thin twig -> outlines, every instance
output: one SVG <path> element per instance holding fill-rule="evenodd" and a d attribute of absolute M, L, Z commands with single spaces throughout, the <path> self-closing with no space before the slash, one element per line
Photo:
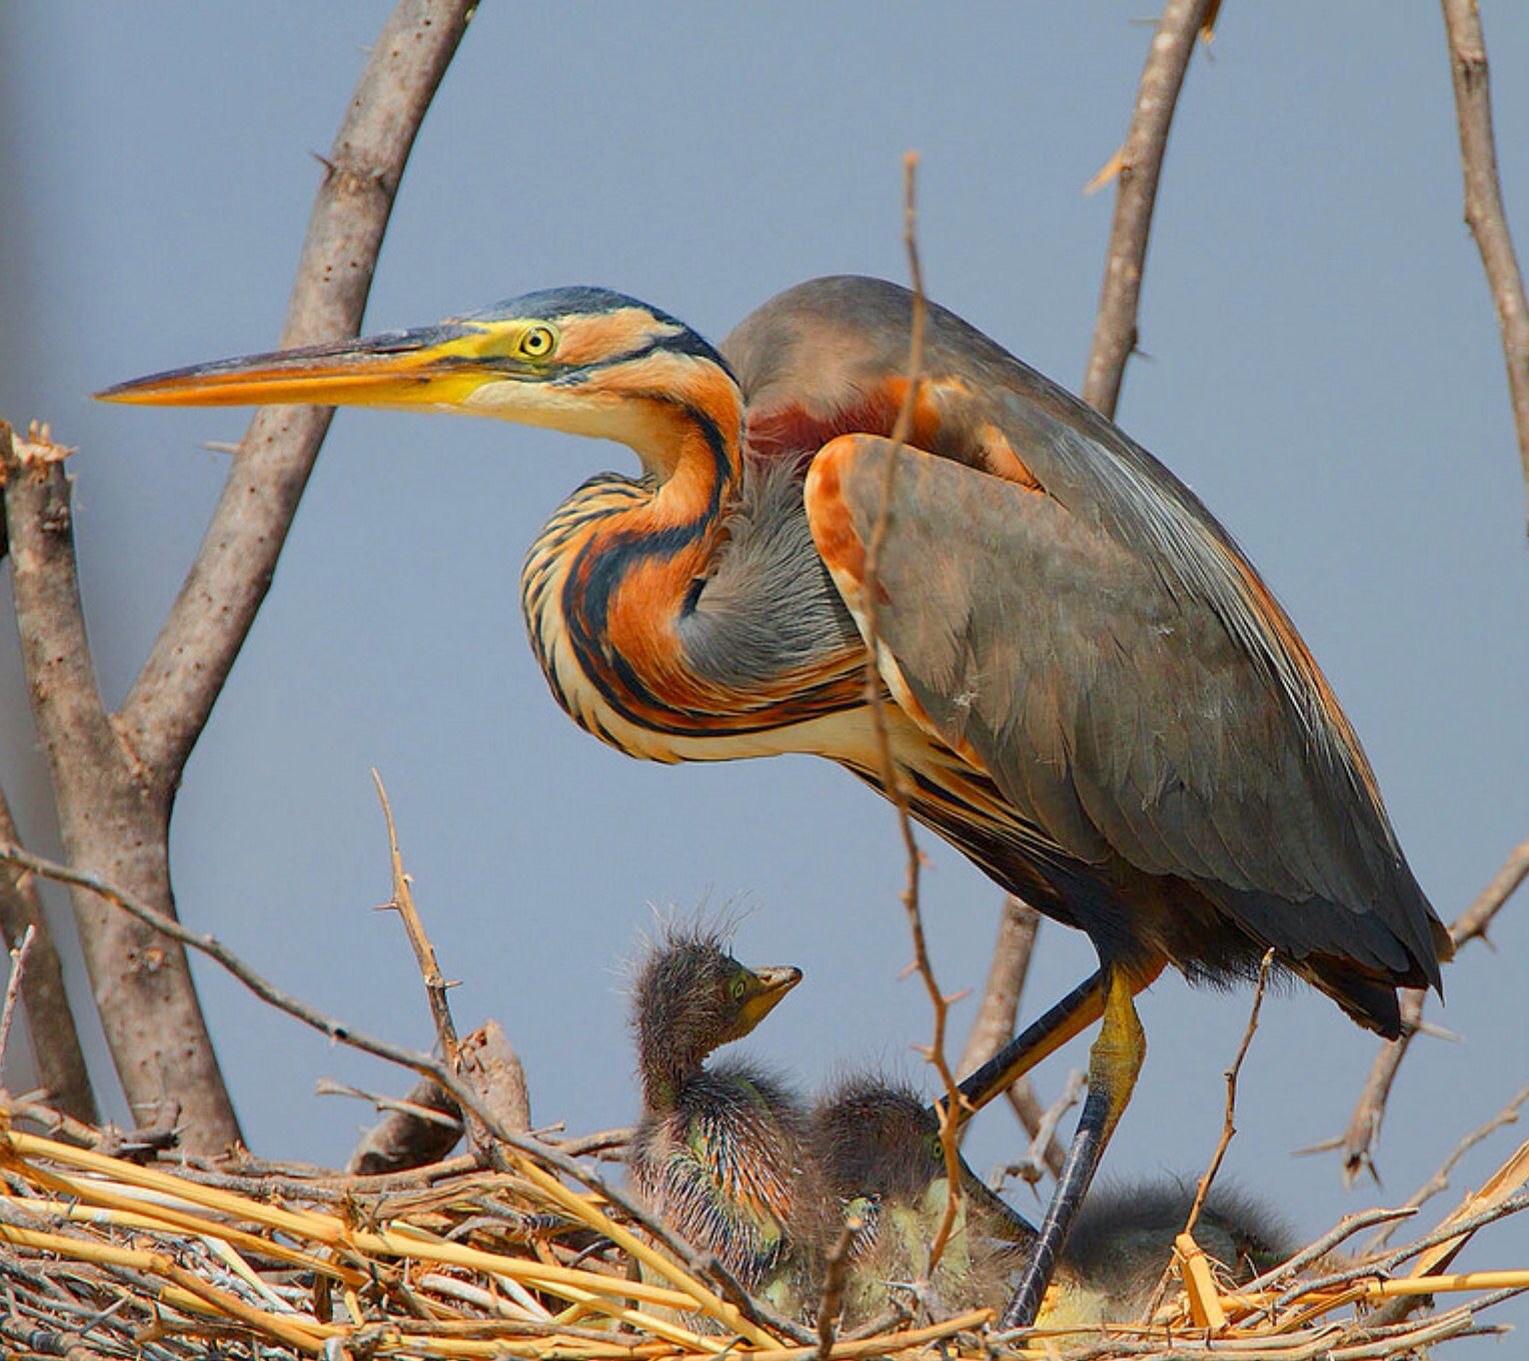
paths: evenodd
<path fill-rule="evenodd" d="M 9 975 L 4 995 L 3 1008 L 0 1008 L 0 1070 L 2 1072 L 17 1002 L 21 993 L 22 983 L 28 956 L 35 940 L 35 928 L 29 924 L 19 944 L 9 951 L 10 966 Z"/>
<path fill-rule="evenodd" d="M 1226 1152 L 1236 1132 L 1234 1120 L 1238 1077 L 1256 1031 L 1270 971 L 1274 960 L 1274 951 L 1270 948 L 1262 958 L 1245 1031 L 1231 1066 L 1225 1071 L 1226 1089 L 1223 1127 L 1213 1156 L 1197 1187 L 1183 1232 L 1192 1234 L 1212 1184 L 1219 1171 Z"/>
<path fill-rule="evenodd" d="M 374 767 L 371 772 L 385 819 L 389 846 L 391 881 L 391 897 L 382 909 L 398 912 L 415 955 L 426 991 L 438 1041 L 447 1064 L 456 1072 L 459 1068 L 459 1040 L 447 997 L 448 984 L 439 968 L 435 953 L 413 899 L 410 879 L 404 870 L 394 819 L 384 784 L 378 771 Z"/>
<path fill-rule="evenodd" d="M 1416 1217 L 1417 1210 L 1407 1207 L 1398 1208 L 1386 1207 L 1357 1212 L 1343 1217 L 1336 1226 L 1278 1265 L 1239 1287 L 1240 1293 L 1252 1295 L 1268 1288 L 1278 1280 L 1292 1276 L 1306 1266 L 1325 1257 L 1353 1235 L 1372 1225 Z"/>
<path fill-rule="evenodd" d="M 462 1129 L 462 1122 L 453 1116 L 407 1099 L 390 1097 L 330 1079 L 321 1079 L 315 1083 L 315 1094 L 321 1096 L 339 1096 L 366 1101 L 380 1112 L 395 1112 L 407 1115 L 415 1120 L 460 1133 Z"/>
<path fill-rule="evenodd" d="M 1503 204 L 1493 132 L 1488 62 L 1477 0 L 1442 0 L 1459 132 L 1466 220 L 1476 241 L 1498 319 L 1523 476 L 1529 490 L 1529 307 Z"/>
<path fill-rule="evenodd" d="M 1224 1074 L 1226 1085 L 1223 1125 L 1216 1147 L 1205 1172 L 1199 1180 L 1182 1233 L 1192 1235 L 1204 1204 L 1230 1144 L 1236 1133 L 1235 1118 L 1237 1083 L 1241 1068 L 1257 1029 L 1262 1004 L 1275 954 L 1272 948 L 1265 952 L 1260 964 L 1247 1023 L 1233 1061 Z M 1159 1282 L 1145 1316 L 1151 1319 L 1162 1302 L 1172 1278 L 1174 1267 L 1170 1262 Z"/>
<path fill-rule="evenodd" d="M 1054 1103 L 1041 1113 L 1024 1158 L 1004 1168 L 1005 1176 L 1016 1175 L 1032 1186 L 1038 1183 L 1049 1166 L 1049 1153 L 1059 1147 L 1055 1132 L 1063 1116 L 1081 1100 L 1087 1088 L 1087 1074 L 1081 1070 L 1072 1070 L 1062 1092 Z M 1058 1175 L 1060 1168 L 1052 1168 L 1053 1176 Z"/>
<path fill-rule="evenodd" d="M 1456 1223 L 1448 1223 L 1413 1242 L 1381 1257 L 1368 1259 L 1338 1272 L 1293 1286 L 1274 1301 L 1270 1309 L 1277 1311 L 1306 1293 L 1313 1293 L 1373 1277 L 1383 1277 L 1402 1263 L 1434 1246 L 1471 1233 L 1493 1222 L 1529 1208 L 1529 1193 L 1520 1193 L 1478 1214 Z"/>
<path fill-rule="evenodd" d="M 1407 989 L 1400 993 L 1401 1033 L 1397 1039 L 1385 1042 L 1377 1053 L 1346 1130 L 1339 1141 L 1325 1141 L 1313 1150 L 1340 1146 L 1343 1152 L 1342 1176 L 1346 1185 L 1351 1185 L 1362 1171 L 1368 1170 L 1378 1183 L 1372 1153 L 1383 1121 L 1391 1087 L 1412 1040 L 1421 1027 L 1425 992 Z M 1487 940 L 1486 931 L 1494 917 L 1529 875 L 1529 840 L 1515 847 L 1501 868 L 1467 909 L 1449 927 L 1449 936 L 1457 951 L 1473 939 Z"/>
<path fill-rule="evenodd" d="M 1126 361 L 1137 344 L 1139 299 L 1156 192 L 1173 115 L 1198 32 L 1205 28 L 1213 0 L 1166 0 L 1141 78 L 1130 130 L 1118 154 L 1118 189 L 1096 324 L 1081 396 L 1107 417 L 1115 416 Z"/>
<path fill-rule="evenodd" d="M 910 434 L 921 388 L 926 305 L 916 239 L 916 153 L 908 152 L 904 159 L 904 242 L 908 258 L 913 292 L 908 383 L 892 432 L 878 514 L 866 550 L 864 565 L 864 608 L 866 651 L 865 689 L 871 712 L 883 784 L 895 809 L 906 858 L 906 882 L 901 898 L 908 917 L 914 952 L 914 966 L 926 988 L 933 1012 L 933 1036 L 925 1057 L 936 1069 L 945 1090 L 940 1136 L 949 1191 L 942 1220 L 931 1247 L 927 1269 L 932 1272 L 944 1250 L 959 1209 L 961 1176 L 958 1131 L 959 1090 L 944 1053 L 949 1001 L 935 979 L 927 947 L 919 901 L 921 863 L 905 789 L 892 752 L 879 660 L 880 561 L 888 528 L 901 454 Z"/>
<path fill-rule="evenodd" d="M 1448 1188 L 1450 1174 L 1464 1155 L 1500 1128 L 1517 1122 L 1520 1108 L 1529 1100 L 1529 1086 L 1520 1089 L 1507 1105 L 1490 1119 L 1463 1137 L 1441 1165 L 1428 1180 L 1403 1202 L 1403 1208 L 1418 1209 L 1430 1199 Z M 1395 1229 L 1394 1223 L 1383 1226 L 1365 1245 L 1365 1252 L 1377 1252 L 1385 1247 Z"/>
<path fill-rule="evenodd" d="M 817 1316 L 818 1342 L 817 1361 L 826 1361 L 833 1351 L 839 1315 L 842 1309 L 844 1288 L 847 1283 L 855 1237 L 864 1225 L 857 1217 L 851 1217 L 846 1220 L 834 1245 L 825 1256 L 823 1267 L 824 1271 Z"/>

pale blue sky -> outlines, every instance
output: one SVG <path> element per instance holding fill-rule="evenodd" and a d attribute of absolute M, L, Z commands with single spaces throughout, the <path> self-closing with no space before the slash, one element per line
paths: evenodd
<path fill-rule="evenodd" d="M 290 989 L 393 1040 L 428 1045 L 429 1017 L 397 922 L 370 911 L 388 893 L 385 842 L 367 768 L 387 778 L 407 858 L 464 1026 L 497 1015 L 526 1060 L 536 1119 L 586 1129 L 627 1121 L 635 1106 L 620 968 L 658 904 L 744 904 L 740 956 L 803 967 L 807 980 L 757 1035 L 754 1049 L 814 1083 L 847 1064 L 875 1061 L 925 1080 L 910 1047 L 929 1033 L 922 990 L 897 977 L 910 952 L 896 893 L 903 874 L 890 810 L 837 769 L 805 758 L 670 769 L 624 759 L 575 730 L 549 698 L 523 638 L 515 585 L 523 552 L 560 497 L 594 470 L 634 466 L 625 449 L 487 423 L 345 411 L 336 421 L 266 607 L 185 777 L 173 834 L 180 911 Z M 1444 918 L 1454 917 L 1528 831 L 1529 552 L 1495 321 L 1462 213 L 1453 108 L 1437 7 L 1369 3 L 1226 6 L 1213 52 L 1191 70 L 1164 176 L 1141 318 L 1148 353 L 1129 370 L 1119 420 L 1196 489 L 1244 546 L 1298 622 L 1366 743 L 1409 857 Z M 904 277 L 899 211 L 901 153 L 922 152 L 920 241 L 930 293 L 1055 378 L 1078 385 L 1091 329 L 1112 198 L 1080 191 L 1123 136 L 1150 30 L 1142 4 L 619 6 L 483 6 L 425 126 L 401 191 L 367 319 L 373 329 L 421 323 L 538 287 L 585 282 L 624 289 L 678 314 L 714 340 L 781 286 L 831 271 Z M 121 698 L 193 554 L 225 467 L 200 441 L 238 439 L 243 414 L 100 408 L 86 394 L 133 374 L 274 344 L 319 168 L 384 5 L 61 4 L 0 10 L 6 225 L 0 247 L 0 410 L 15 422 L 47 416 L 74 459 L 84 589 L 105 692 Z M 1246 1068 L 1228 1174 L 1283 1201 L 1300 1229 L 1315 1231 L 1374 1194 L 1342 1191 L 1333 1159 L 1288 1156 L 1343 1127 L 1375 1043 L 1306 990 L 1273 999 Z M 1522 982 L 1529 943 L 1522 902 L 1448 973 L 1445 1023 L 1462 1041 L 1421 1044 L 1404 1069 L 1380 1151 L 1388 1198 L 1400 1199 L 1529 1078 Z M 250 1143 L 262 1154 L 338 1161 L 369 1112 L 311 1092 L 321 1074 L 387 1088 L 394 1075 L 325 1045 L 200 966 L 197 975 Z M 1143 1002 L 1151 1053 L 1106 1170 L 1200 1172 L 1220 1130 L 1223 1071 L 1241 1033 L 1249 998 L 1191 992 L 1172 975 Z M 928 836 L 925 907 L 945 988 L 980 987 L 999 901 L 990 884 Z M 1509 215 L 1529 243 L 1529 10 L 1485 3 Z M 54 849 L 11 629 L 0 632 L 0 769 L 34 845 Z M 1091 967 L 1085 940 L 1048 927 L 1025 1007 L 1033 1015 Z M 1493 1233 L 1474 1265 L 1529 1263 L 1529 1225 Z M 980 1123 L 974 1160 L 983 1167 L 1018 1147 L 1007 1115 Z M 1459 1174 L 1478 1181 L 1512 1139 L 1501 1135 Z M 1084 1055 L 1078 1045 L 1040 1074 L 1047 1094 Z"/>

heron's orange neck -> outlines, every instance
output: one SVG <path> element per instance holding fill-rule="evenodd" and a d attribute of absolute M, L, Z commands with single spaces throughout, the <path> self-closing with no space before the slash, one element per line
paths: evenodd
<path fill-rule="evenodd" d="M 723 535 L 723 520 L 741 484 L 741 398 L 731 378 L 719 368 L 714 374 L 693 374 L 682 389 L 625 393 L 631 420 L 624 435 L 643 461 L 646 476 L 638 482 L 612 474 L 590 480 L 562 505 L 532 547 L 522 579 L 523 606 L 537 656 L 558 700 L 578 723 L 608 740 L 613 719 L 660 730 L 671 726 L 674 710 L 701 707 L 678 637 L 677 624 L 698 579 L 704 578 Z"/>

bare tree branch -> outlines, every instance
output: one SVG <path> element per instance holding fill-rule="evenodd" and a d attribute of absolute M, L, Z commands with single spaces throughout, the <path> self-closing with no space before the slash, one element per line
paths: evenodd
<path fill-rule="evenodd" d="M 1174 110 L 1198 33 L 1208 29 L 1213 0 L 1166 0 L 1142 75 L 1130 131 L 1119 152 L 1117 197 L 1095 330 L 1082 391 L 1083 399 L 1111 418 L 1117 406 L 1125 365 L 1138 340 L 1137 321 L 1140 293 L 1156 191 Z"/>
<path fill-rule="evenodd" d="M 21 985 L 34 1067 L 52 1107 L 91 1126 L 99 1122 L 99 1114 L 74 1018 L 65 989 L 61 961 L 50 931 L 34 876 L 8 870 L 0 873 L 0 929 L 7 947 L 14 948 L 28 930 L 35 933 Z M 0 789 L 0 842 L 16 843 L 20 840 L 7 800 Z"/>
<path fill-rule="evenodd" d="M 0 428 L 16 617 L 34 719 L 48 761 L 66 854 L 71 862 L 89 867 L 153 905 L 161 915 L 174 916 L 168 862 L 169 789 L 146 780 L 135 758 L 122 746 L 100 700 L 89 652 L 76 575 L 69 485 L 58 450 L 41 431 L 29 443 L 13 439 L 8 428 Z M 91 894 L 75 893 L 73 902 L 83 951 L 107 1041 L 134 1117 L 142 1120 L 167 1101 L 178 1100 L 187 1119 L 188 1146 L 198 1151 L 218 1149 L 238 1137 L 238 1127 L 199 1006 L 183 951 L 143 923 L 113 912 Z"/>
<path fill-rule="evenodd" d="M 993 1056 L 1015 1033 L 1019 1005 L 1040 923 L 1040 913 L 1013 895 L 1006 895 L 988 978 L 962 1056 L 955 1071 L 964 1077 Z M 1028 1171 L 1040 1133 L 1047 1131 L 1041 1158 L 1053 1177 L 1060 1175 L 1064 1152 L 1054 1133 L 1055 1125 L 1045 1126 L 1047 1112 L 1026 1073 L 1014 1082 L 1004 1095 L 1033 1144 L 1023 1166 Z M 964 1124 L 958 1133 L 958 1141 L 965 1136 L 968 1127 Z"/>
<path fill-rule="evenodd" d="M 881 778 L 895 810 L 906 859 L 906 882 L 901 898 L 907 915 L 914 951 L 913 967 L 924 984 L 933 1012 L 933 1034 L 925 1058 L 934 1066 L 944 1088 L 940 1122 L 940 1137 L 948 1189 L 944 1214 L 929 1251 L 927 1271 L 933 1272 L 949 1239 L 960 1203 L 961 1181 L 958 1131 L 963 1120 L 960 1094 L 943 1049 L 950 1001 L 939 987 L 928 951 L 919 900 L 921 856 L 916 843 L 906 790 L 893 756 L 879 665 L 879 565 L 889 524 L 900 455 L 909 437 L 921 389 L 926 308 L 916 233 L 916 151 L 904 156 L 904 241 L 912 284 L 909 373 L 905 395 L 894 424 L 878 514 L 865 552 L 865 691 L 871 712 Z"/>
<path fill-rule="evenodd" d="M 1344 1184 L 1350 1184 L 1366 1169 L 1374 1176 L 1373 1149 L 1383 1121 L 1389 1094 L 1398 1069 L 1421 1023 L 1425 992 L 1408 989 L 1401 992 L 1401 1034 L 1397 1040 L 1385 1042 L 1377 1054 L 1341 1141 Z M 1529 874 L 1529 840 L 1518 845 L 1476 900 L 1450 924 L 1449 935 L 1457 950 L 1472 939 L 1485 939 L 1489 923 Z M 1318 1148 L 1335 1146 L 1325 1143 Z"/>
<path fill-rule="evenodd" d="M 1465 1154 L 1482 1142 L 1498 1129 L 1517 1122 L 1519 1109 L 1529 1100 L 1529 1087 L 1522 1087 L 1501 1111 L 1460 1139 L 1450 1154 L 1435 1172 L 1403 1203 L 1401 1208 L 1418 1209 L 1430 1199 L 1448 1189 L 1450 1173 Z M 1386 1246 L 1395 1230 L 1396 1221 L 1391 1221 L 1376 1232 L 1364 1245 L 1364 1252 L 1378 1252 Z"/>
<path fill-rule="evenodd" d="M 1499 322 L 1523 477 L 1529 489 L 1529 308 L 1502 200 L 1492 121 L 1488 62 L 1477 0 L 1442 0 L 1460 139 L 1466 220 L 1476 240 Z"/>
<path fill-rule="evenodd" d="M 332 415 L 332 407 L 261 409 L 246 433 L 199 553 L 118 719 L 126 740 L 166 789 L 173 788 L 233 664 L 273 578 L 276 562 Z M 400 0 L 374 46 L 331 150 L 310 221 L 281 340 L 285 346 L 355 335 L 362 318 L 385 227 L 416 132 L 476 5 L 476 0 Z"/>
<path fill-rule="evenodd" d="M 971 1072 L 992 1056 L 1013 1037 L 1016 1028 L 1019 1002 L 1025 983 L 1040 922 L 1040 914 L 1014 895 L 1006 895 L 1001 911 L 1000 922 L 987 981 L 956 1071 L 963 1075 Z"/>

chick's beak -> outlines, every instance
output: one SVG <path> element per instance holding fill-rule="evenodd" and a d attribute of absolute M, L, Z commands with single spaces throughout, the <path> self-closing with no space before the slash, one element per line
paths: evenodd
<path fill-rule="evenodd" d="M 753 970 L 757 985 L 743 1004 L 741 1011 L 741 1018 L 744 1034 L 752 1030 L 802 978 L 802 970 L 789 966 L 771 966 Z"/>

